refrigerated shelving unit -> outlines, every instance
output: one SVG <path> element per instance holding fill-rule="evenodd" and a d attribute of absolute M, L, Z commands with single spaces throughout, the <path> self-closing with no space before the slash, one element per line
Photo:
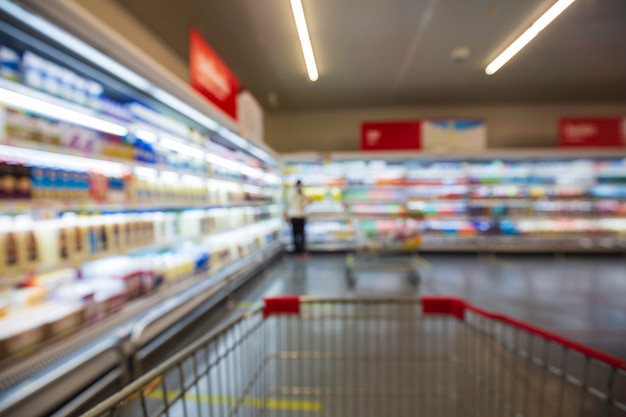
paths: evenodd
<path fill-rule="evenodd" d="M 296 180 L 302 179 L 306 192 L 313 201 L 309 206 L 308 239 L 311 250 L 349 250 L 355 247 L 355 223 L 369 236 L 400 236 L 408 232 L 422 235 L 421 251 L 483 251 L 626 252 L 626 149 L 591 149 L 579 150 L 537 149 L 531 150 L 517 149 L 513 150 L 491 150 L 473 153 L 338 153 L 321 157 L 314 154 L 291 154 L 283 157 L 284 193 L 288 194 Z M 283 229 L 282 242 L 290 246 L 289 229 Z"/>
<path fill-rule="evenodd" d="M 279 242 L 281 181 L 278 156 L 261 144 L 253 144 L 238 136 L 235 124 L 136 48 L 68 3 L 0 0 L 0 73 L 0 254 L 0 278 L 0 412 L 3 416 L 74 415 L 119 388 L 148 367 L 150 355 L 189 326 L 283 252 Z M 73 306 L 71 312 L 58 312 L 64 304 Z M 96 48 L 106 45 L 107 56 Z M 14 258 L 12 244 L 18 248 Z"/>

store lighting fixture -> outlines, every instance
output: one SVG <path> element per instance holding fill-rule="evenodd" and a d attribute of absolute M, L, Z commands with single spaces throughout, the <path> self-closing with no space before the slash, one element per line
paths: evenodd
<path fill-rule="evenodd" d="M 263 178 L 267 183 L 274 184 L 280 184 L 281 182 L 280 177 L 277 176 L 277 175 L 269 173 L 265 173 L 263 177 Z"/>
<path fill-rule="evenodd" d="M 241 189 L 245 192 L 255 194 L 263 194 L 263 190 L 260 187 L 248 184 L 244 184 Z"/>
<path fill-rule="evenodd" d="M 68 168 L 87 171 L 96 170 L 100 171 L 105 174 L 117 177 L 121 176 L 126 170 L 124 165 L 120 163 L 81 157 L 26 148 L 3 145 L 0 145 L 0 158 L 7 158 L 16 162 L 24 162 L 30 164 L 47 166 L 66 169 Z"/>
<path fill-rule="evenodd" d="M 110 122 L 54 104 L 32 97 L 2 88 L 0 88 L 0 103 L 4 104 L 8 106 L 50 117 L 56 119 L 65 121 L 103 132 L 118 136 L 124 136 L 129 132 L 126 128 L 120 125 Z"/>
<path fill-rule="evenodd" d="M 291 0 L 291 6 L 303 54 L 309 78 L 313 82 L 318 81 L 319 75 L 312 47 L 306 20 L 301 0 Z"/>
<path fill-rule="evenodd" d="M 217 132 L 219 134 L 226 139 L 237 146 L 242 149 L 247 150 L 250 146 L 249 142 L 248 142 L 229 130 L 224 127 L 220 127 Z"/>
<path fill-rule="evenodd" d="M 172 183 L 177 183 L 179 179 L 179 175 L 175 172 L 171 171 L 163 171 L 160 176 L 162 180 Z"/>
<path fill-rule="evenodd" d="M 138 176 L 146 178 L 154 179 L 157 177 L 157 173 L 156 169 L 138 166 L 134 168 L 134 173 Z"/>
<path fill-rule="evenodd" d="M 181 178 L 181 182 L 188 185 L 195 186 L 202 186 L 204 182 L 203 178 L 197 176 L 187 175 L 183 175 Z"/>
<path fill-rule="evenodd" d="M 234 161 L 228 160 L 219 156 L 211 154 L 207 154 L 205 158 L 207 162 L 224 167 L 225 168 L 233 170 L 239 172 L 241 171 L 241 165 Z"/>
<path fill-rule="evenodd" d="M 250 177 L 261 179 L 263 178 L 263 172 L 259 170 L 245 165 L 241 165 L 241 170 L 242 174 L 243 174 Z"/>
<path fill-rule="evenodd" d="M 485 72 L 488 75 L 493 75 L 539 34 L 544 29 L 574 2 L 576 0 L 559 0 L 538 19 L 519 37 L 486 67 Z"/>
<path fill-rule="evenodd" d="M 194 158 L 202 158 L 204 155 L 204 151 L 200 149 L 184 144 L 179 141 L 168 138 L 162 138 L 160 142 L 161 146 L 163 147 L 177 152 Z"/>
<path fill-rule="evenodd" d="M 135 137 L 136 137 L 145 141 L 149 143 L 153 143 L 157 142 L 158 138 L 156 134 L 152 132 L 141 129 L 139 129 L 134 132 Z"/>
<path fill-rule="evenodd" d="M 212 119 L 188 105 L 174 96 L 162 90 L 154 88 L 152 93 L 153 97 L 172 108 L 185 115 L 195 120 L 209 130 L 216 131 L 219 127 L 218 123 Z"/>

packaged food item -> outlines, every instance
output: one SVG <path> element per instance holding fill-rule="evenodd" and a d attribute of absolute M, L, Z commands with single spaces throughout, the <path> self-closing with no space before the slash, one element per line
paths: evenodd
<path fill-rule="evenodd" d="M 45 192 L 44 171 L 41 166 L 33 166 L 30 170 L 31 179 L 32 197 L 34 199 L 41 199 L 45 198 Z"/>
<path fill-rule="evenodd" d="M 108 177 L 108 181 L 107 192 L 106 200 L 111 203 L 118 203 L 125 202 L 125 186 L 124 182 L 122 178 L 112 177 Z"/>
<path fill-rule="evenodd" d="M 80 227 L 84 228 L 86 237 L 86 248 L 87 246 L 86 252 L 87 256 L 93 256 L 97 255 L 100 251 L 101 244 L 100 237 L 98 232 L 97 227 L 95 216 L 85 216 L 79 219 Z"/>
<path fill-rule="evenodd" d="M 46 317 L 43 324 L 44 338 L 49 339 L 65 336 L 73 331 L 85 322 L 85 309 L 82 303 L 71 303 L 49 302 L 45 304 L 46 312 Z"/>
<path fill-rule="evenodd" d="M 65 261 L 69 257 L 66 233 L 63 233 L 63 249 L 61 246 L 60 221 L 56 220 L 48 220 L 46 221 L 38 221 L 36 227 L 24 233 L 34 233 L 36 246 L 38 251 L 37 262 L 39 266 L 48 267 L 58 264 L 62 260 L 61 256 L 63 253 Z"/>
<path fill-rule="evenodd" d="M 105 317 L 118 311 L 124 306 L 127 301 L 126 294 L 126 284 L 120 281 L 100 279 L 88 280 L 88 284 L 94 289 L 95 293 L 94 300 L 96 304 L 97 314 L 98 319 Z"/>
<path fill-rule="evenodd" d="M 49 167 L 45 167 L 43 171 L 44 175 L 44 199 L 54 199 L 58 198 L 57 187 L 58 187 L 57 174 L 57 170 Z"/>
<path fill-rule="evenodd" d="M 105 216 L 98 216 L 94 218 L 98 243 L 98 255 L 109 253 L 113 251 L 112 242 L 112 226 L 108 220 Z"/>
<path fill-rule="evenodd" d="M 9 216 L 2 216 L 0 219 L 0 274 L 7 275 L 15 273 L 19 268 L 19 252 L 16 234 L 14 227 L 13 218 Z"/>
<path fill-rule="evenodd" d="M 11 80 L 16 82 L 19 81 L 19 73 L 20 59 L 19 54 L 15 51 L 5 46 L 0 46 L 0 77 Z"/>
<path fill-rule="evenodd" d="M 102 202 L 106 201 L 107 197 L 108 189 L 108 181 L 107 177 L 103 174 L 98 172 L 90 172 L 89 177 L 90 191 L 90 195 L 93 200 Z"/>
<path fill-rule="evenodd" d="M 62 286 L 56 289 L 53 295 L 54 300 L 64 303 L 82 304 L 84 311 L 84 321 L 87 323 L 94 323 L 98 318 L 98 313 L 96 303 L 94 298 L 95 294 L 95 290 L 89 283 L 81 282 L 75 282 Z"/>
<path fill-rule="evenodd" d="M 30 216 L 26 215 L 20 215 L 15 218 L 14 228 L 17 245 L 18 259 L 18 267 L 21 269 L 35 269 L 39 264 L 41 257 L 40 248 L 35 234 L 34 223 Z M 46 248 L 47 252 L 50 249 Z"/>
<path fill-rule="evenodd" d="M 14 165 L 8 162 L 4 161 L 0 161 L 0 199 L 11 199 L 16 198 L 17 190 L 17 181 L 15 169 Z"/>
<path fill-rule="evenodd" d="M 0 320 L 0 359 L 5 359 L 21 353 L 33 347 L 41 342 L 45 339 L 43 324 L 35 319 L 22 316 L 20 320 L 16 320 L 15 314 L 11 314 Z"/>

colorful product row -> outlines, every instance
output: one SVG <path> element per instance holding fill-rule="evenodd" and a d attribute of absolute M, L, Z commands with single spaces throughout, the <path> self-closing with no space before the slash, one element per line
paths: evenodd
<path fill-rule="evenodd" d="M 89 172 L 28 165 L 8 162 L 0 162 L 0 200 L 24 199 L 29 200 L 53 200 L 107 203 L 183 203 L 195 205 L 208 204 L 223 204 L 249 201 L 262 202 L 271 202 L 273 198 L 258 187 L 244 192 L 240 185 L 226 186 L 210 186 L 199 177 L 194 180 L 181 180 L 177 178 L 163 181 L 158 178 L 147 178 L 128 173 L 122 177 L 108 177 L 95 171 Z"/>
<path fill-rule="evenodd" d="M 175 239 L 186 237 L 193 238 L 254 223 L 262 218 L 271 219 L 278 215 L 276 207 L 266 210 L 243 207 L 226 210 L 194 210 L 179 212 L 164 212 L 79 216 L 69 213 L 58 219 L 36 221 L 25 215 L 21 215 L 14 218 L 8 216 L 0 218 L 0 273 L 9 275 L 36 270 L 42 267 L 52 267 L 68 261 L 81 262 L 97 257 L 125 252 L 155 244 L 171 242 Z"/>
<path fill-rule="evenodd" d="M 123 309 L 126 304 L 136 298 L 169 287 L 175 282 L 210 271 L 214 273 L 233 261 L 254 253 L 276 239 L 278 234 L 271 227 L 255 232 L 242 239 L 218 242 L 208 246 L 188 244 L 163 253 L 156 253 L 137 256 L 125 256 L 90 263 L 81 268 L 80 272 L 70 269 L 31 278 L 26 284 L 3 295 L 0 299 L 0 360 L 19 354 L 50 339 L 68 335 L 80 328 L 94 323 Z"/>

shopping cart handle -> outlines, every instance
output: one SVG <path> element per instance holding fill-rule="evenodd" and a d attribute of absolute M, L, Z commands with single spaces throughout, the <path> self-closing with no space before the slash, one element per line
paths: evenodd
<path fill-rule="evenodd" d="M 273 315 L 300 315 L 300 296 L 276 296 L 274 297 L 268 297 L 264 298 L 263 318 L 267 318 Z"/>
<path fill-rule="evenodd" d="M 460 320 L 465 320 L 467 311 L 488 319 L 498 321 L 560 345 L 589 357 L 617 368 L 626 370 L 626 362 L 622 359 L 591 348 L 535 326 L 517 319 L 504 315 L 488 311 L 475 306 L 460 298 L 441 296 L 424 296 L 422 299 L 422 310 L 423 314 L 440 314 L 453 316 Z"/>

